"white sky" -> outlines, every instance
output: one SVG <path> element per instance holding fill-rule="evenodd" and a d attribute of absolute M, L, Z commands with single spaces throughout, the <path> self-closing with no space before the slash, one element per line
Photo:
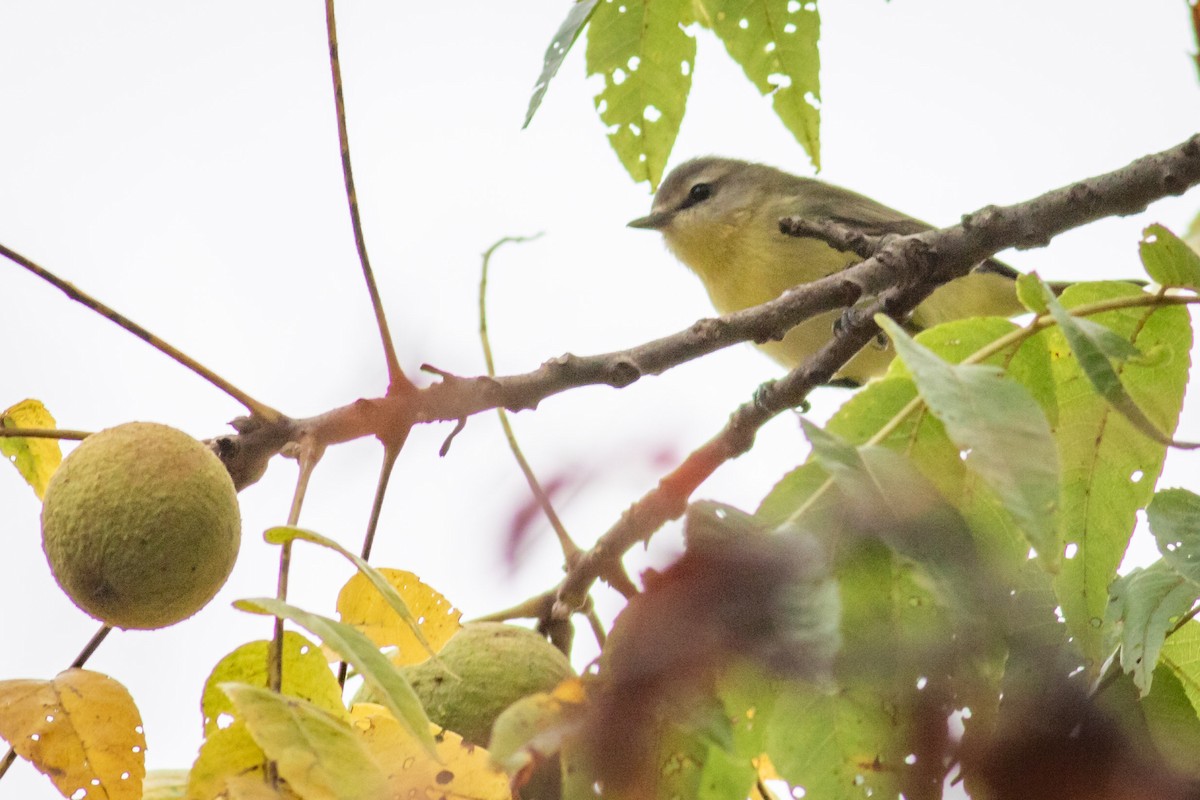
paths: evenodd
<path fill-rule="evenodd" d="M 0 4 L 0 177 L 0 240 L 91 292 L 271 405 L 299 417 L 383 392 L 386 377 L 345 213 L 320 4 L 285 2 L 73 2 Z M 649 207 L 648 190 L 629 181 L 606 143 L 583 73 L 582 47 L 568 58 L 529 131 L 519 130 L 529 93 L 566 2 L 343 3 L 339 24 L 353 154 L 367 239 L 405 368 L 428 362 L 461 375 L 483 371 L 474 318 L 480 253 L 500 236 L 545 231 L 537 243 L 502 250 L 493 262 L 491 329 L 501 372 L 527 371 L 552 355 L 613 350 L 680 329 L 710 312 L 703 291 L 650 234 L 623 227 Z M 984 204 L 1013 202 L 1175 144 L 1198 129 L 1198 91 L 1183 0 L 966 3 L 951 0 L 841 1 L 823 4 L 824 176 L 933 222 L 950 222 Z M 621 391 L 595 387 L 554 398 L 514 421 L 529 457 L 543 478 L 571 481 L 561 511 L 577 539 L 589 544 L 675 460 L 719 429 L 730 411 L 779 369 L 742 345 Z M 399 463 L 373 562 L 416 572 L 473 617 L 512 604 L 553 584 L 561 573 L 548 531 L 514 572 L 500 561 L 508 521 L 527 496 L 492 415 L 475 417 L 443 460 L 435 454 L 450 425 L 415 430 Z M 64 428 L 98 429 L 133 419 L 167 422 L 199 436 L 215 435 L 240 411 L 236 403 L 129 335 L 6 262 L 0 265 L 0 329 L 5 353 L 0 408 L 30 396 L 45 401 Z M 244 543 L 232 580 L 203 613 L 164 632 L 115 632 L 89 664 L 129 686 L 144 715 L 150 768 L 189 767 L 200 740 L 199 692 L 210 667 L 237 644 L 269 635 L 269 623 L 231 610 L 231 599 L 274 593 L 276 550 L 261 541 L 261 530 L 284 521 L 296 468 L 280 459 L 243 497 Z M 0 560 L 0 678 L 51 677 L 66 665 L 97 627 L 57 590 L 40 549 L 37 499 L 14 473 L 0 475 L 5 557 Z M 804 173 L 807 159 L 708 32 L 701 31 L 693 92 L 673 161 L 708 153 L 750 158 Z M 1056 279 L 1133 276 L 1138 234 L 1152 220 L 1181 231 L 1200 207 L 1196 192 L 1134 218 L 1104 222 L 1060 238 L 1048 250 L 1006 255 L 1014 265 Z M 333 448 L 314 479 L 301 522 L 357 550 L 369 508 L 380 448 L 366 441 Z M 757 451 L 721 469 L 699 493 L 750 509 L 806 450 L 794 419 L 786 414 L 763 430 Z M 300 546 L 292 577 L 294 602 L 327 613 L 349 569 L 329 554 Z M 21 762 L 0 783 L 0 798 L 57 798 L 47 780 Z M 1200 455 L 1175 453 L 1162 484 L 1194 487 Z M 634 565 L 663 562 L 676 547 L 674 525 Z M 827 389 L 814 398 L 816 417 L 826 416 L 846 395 Z M 1179 434 L 1200 438 L 1200 418 L 1191 402 Z M 610 615 L 620 603 L 602 588 L 596 596 Z M 592 651 L 581 628 L 581 657 Z"/>

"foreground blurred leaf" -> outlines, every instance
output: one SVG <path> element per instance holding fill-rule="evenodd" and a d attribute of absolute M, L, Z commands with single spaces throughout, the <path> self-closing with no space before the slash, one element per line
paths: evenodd
<path fill-rule="evenodd" d="M 282 694 L 304 699 L 333 714 L 346 714 L 342 702 L 342 691 L 319 647 L 298 633 L 285 630 L 283 642 Z M 226 682 L 236 682 L 262 687 L 268 687 L 267 662 L 270 643 L 266 641 L 257 641 L 243 644 L 220 660 L 206 680 L 201 702 L 206 736 L 217 729 L 222 714 L 233 715 L 234 707 L 228 696 L 219 686 Z"/>
<path fill-rule="evenodd" d="M 0 453 L 12 463 L 35 492 L 39 499 L 43 497 L 50 478 L 62 462 L 61 448 L 58 439 L 49 438 L 0 437 Z M 11 428 L 39 428 L 53 429 L 57 426 L 54 418 L 39 400 L 26 399 L 0 413 L 0 426 Z"/>
<path fill-rule="evenodd" d="M 1057 517 L 1060 487 L 1058 458 L 1048 422 L 1040 406 L 1022 385 L 1005 377 L 1000 368 L 984 365 L 951 365 L 911 339 L 894 321 L 882 316 L 878 319 L 915 379 L 923 399 L 945 427 L 948 437 L 966 454 L 965 465 L 989 487 L 1018 522 L 1046 568 L 1055 569 L 1061 556 L 1058 540 Z"/>
<path fill-rule="evenodd" d="M 430 753 L 434 753 L 434 741 L 428 730 L 430 724 L 419 699 L 406 679 L 369 639 L 353 627 L 337 621 L 311 613 L 272 598 L 235 601 L 235 607 L 253 613 L 272 615 L 295 622 L 310 631 L 357 669 L 393 714 L 408 726 Z"/>
<path fill-rule="evenodd" d="M 395 602 L 389 602 L 379 590 L 375 580 L 362 573 L 353 575 L 338 593 L 337 608 L 342 622 L 355 626 L 380 647 L 394 646 L 398 650 L 391 660 L 398 664 L 411 664 L 426 660 L 429 650 L 437 653 L 460 628 L 461 613 L 441 594 L 408 571 L 380 567 L 376 572 L 391 594 L 396 596 L 408 611 L 409 621 L 397 614 Z M 423 643 L 418 640 L 413 625 L 423 639 Z"/>
<path fill-rule="evenodd" d="M 51 680 L 0 680 L 0 734 L 19 755 L 49 777 L 65 798 L 76 796 L 81 791 L 92 797 L 110 800 L 139 800 L 142 796 L 145 742 L 139 712 L 127 690 L 107 675 L 81 669 L 68 669 Z"/>
<path fill-rule="evenodd" d="M 1147 438 L 1098 394 L 1074 356 L 1062 330 L 1046 330 L 1057 387 L 1060 410 L 1055 432 L 1064 479 L 1061 523 L 1069 553 L 1055 584 L 1063 615 L 1093 675 L 1105 658 L 1103 626 L 1111 582 L 1124 555 L 1136 520 L 1136 512 L 1150 501 L 1166 452 L 1165 445 Z M 1177 423 L 1190 364 L 1191 330 L 1187 309 L 1175 308 L 1128 308 L 1089 316 L 1091 321 L 1105 326 L 1137 347 L 1145 356 L 1120 364 L 1119 375 L 1131 398 L 1159 431 L 1172 435 Z M 1073 284 L 1058 299 L 1067 308 L 1141 294 L 1141 289 L 1125 282 Z"/>
<path fill-rule="evenodd" d="M 1144 229 L 1142 240 L 1139 245 L 1140 255 L 1147 272 L 1156 283 L 1165 287 L 1180 287 L 1195 290 L 1200 289 L 1200 255 L 1165 227 L 1155 224 Z"/>
<path fill-rule="evenodd" d="M 1142 696 L 1149 693 L 1161 649 L 1168 633 L 1200 596 L 1200 586 L 1177 573 L 1163 560 L 1145 568 L 1138 568 L 1114 581 L 1111 591 L 1112 598 L 1108 611 L 1107 619 L 1112 635 L 1120 645 L 1120 663 L 1122 668 L 1131 675 Z"/>
<path fill-rule="evenodd" d="M 681 124 L 691 83 L 696 47 L 695 39 L 682 28 L 681 22 L 690 16 L 691 0 L 602 0 L 592 15 L 587 37 L 586 58 L 588 75 L 603 75 L 604 87 L 595 99 L 596 108 L 608 130 L 609 140 L 626 170 L 635 181 L 649 181 L 651 189 L 657 188 Z"/>
<path fill-rule="evenodd" d="M 229 696 L 248 731 L 265 754 L 276 764 L 279 774 L 296 793 L 307 800 L 378 800 L 383 796 L 384 776 L 382 769 L 346 722 L 306 701 L 283 696 L 267 689 L 238 683 L 224 683 L 221 687 Z"/>
<path fill-rule="evenodd" d="M 816 2 L 798 2 L 794 0 L 698 0 L 705 21 L 723 42 L 730 56 L 738 63 L 761 94 L 771 96 L 775 112 L 808 154 L 818 172 L 821 166 L 819 133 L 820 111 L 819 51 L 820 19 Z"/>
<path fill-rule="evenodd" d="M 1160 654 L 1160 663 L 1175 674 L 1192 705 L 1194 712 L 1200 715 L 1200 622 L 1191 619 L 1167 639 Z"/>
<path fill-rule="evenodd" d="M 599 0 L 576 0 L 570 11 L 553 38 L 545 53 L 543 68 L 533 90 L 522 128 L 528 126 L 541 103 L 550 82 L 557 73 L 563 61 L 593 13 Z"/>
<path fill-rule="evenodd" d="M 487 750 L 466 743 L 455 733 L 431 725 L 429 733 L 436 736 L 436 759 L 430 757 L 420 742 L 407 731 L 385 707 L 369 703 L 359 703 L 351 708 L 351 725 L 376 762 L 384 766 L 387 796 L 409 798 L 457 798 L 461 800 L 509 800 L 512 796 L 506 774 L 492 763 Z"/>

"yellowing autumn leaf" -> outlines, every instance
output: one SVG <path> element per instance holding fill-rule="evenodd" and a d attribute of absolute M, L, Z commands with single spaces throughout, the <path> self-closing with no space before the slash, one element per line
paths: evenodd
<path fill-rule="evenodd" d="M 383 706 L 370 703 L 358 703 L 351 708 L 351 724 L 377 762 L 385 768 L 388 796 L 408 798 L 454 798 L 458 800 L 511 800 L 512 795 L 507 775 L 493 764 L 487 750 L 463 742 L 461 737 L 436 725 L 430 725 L 436 739 L 437 760 L 431 759 L 422 744 Z"/>
<path fill-rule="evenodd" d="M 238 777 L 262 783 L 264 779 L 263 767 L 267 757 L 250 735 L 243 722 L 237 721 L 227 727 L 214 730 L 208 733 L 189 775 L 186 798 L 190 800 L 211 800 L 222 795 L 231 780 Z"/>
<path fill-rule="evenodd" d="M 39 499 L 43 497 L 50 478 L 62 462 L 61 448 L 57 439 L 22 437 L 0 437 L 0 453 L 12 463 L 34 490 Z M 40 401 L 26 399 L 0 413 L 0 426 L 8 428 L 56 428 L 56 421 Z"/>
<path fill-rule="evenodd" d="M 343 622 L 355 626 L 380 647 L 395 646 L 399 651 L 392 660 L 399 665 L 421 662 L 429 656 L 408 626 L 361 573 L 356 573 L 343 587 L 338 596 L 337 609 Z M 445 597 L 424 583 L 413 573 L 401 570 L 382 568 L 378 571 L 399 594 L 415 618 L 419 628 L 434 651 L 439 650 L 460 627 L 461 612 L 453 607 Z"/>
<path fill-rule="evenodd" d="M 380 800 L 385 776 L 369 750 L 345 721 L 304 700 L 284 696 L 270 690 L 246 684 L 226 683 L 221 686 L 230 698 L 254 741 L 275 764 L 279 774 L 296 793 L 307 800 Z"/>
<path fill-rule="evenodd" d="M 127 690 L 116 681 L 100 673 L 79 669 L 70 669 L 49 680 L 10 680 L 0 682 L 0 734 L 18 754 L 48 776 L 65 798 L 84 790 L 89 800 L 141 800 L 143 787 L 145 742 L 139 712 Z"/>

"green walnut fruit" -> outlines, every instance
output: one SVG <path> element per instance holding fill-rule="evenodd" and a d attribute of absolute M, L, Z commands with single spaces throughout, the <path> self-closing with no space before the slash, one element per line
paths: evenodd
<path fill-rule="evenodd" d="M 495 720 L 509 705 L 528 695 L 550 690 L 572 673 L 569 662 L 560 651 L 535 632 L 525 628 L 499 623 L 468 623 L 450 639 L 439 653 L 438 658 L 401 668 L 433 722 L 458 734 L 471 743 L 486 746 Z M 375 702 L 374 693 L 365 686 L 355 701 Z"/>
<path fill-rule="evenodd" d="M 133 422 L 90 435 L 64 461 L 47 487 L 42 514 L 43 547 L 53 574 L 64 592 L 86 613 L 113 627 L 140 629 L 162 628 L 190 617 L 208 603 L 228 578 L 238 553 L 241 524 L 236 492 L 225 466 L 204 444 L 176 429 L 161 424 Z"/>

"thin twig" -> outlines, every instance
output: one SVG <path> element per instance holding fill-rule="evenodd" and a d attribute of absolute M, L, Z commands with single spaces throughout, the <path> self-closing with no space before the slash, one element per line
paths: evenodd
<path fill-rule="evenodd" d="M 0 437 L 15 438 L 47 438 L 65 440 L 82 440 L 93 434 L 86 431 L 44 428 L 34 428 L 4 427 L 0 424 Z"/>
<path fill-rule="evenodd" d="M 229 382 L 149 331 L 95 298 L 85 293 L 70 283 L 63 280 L 31 260 L 0 243 L 0 254 L 57 288 L 70 298 L 113 322 L 198 375 L 242 404 L 253 415 L 272 422 L 282 418 L 280 412 L 258 401 Z"/>
<path fill-rule="evenodd" d="M 509 447 L 533 495 L 557 536 L 566 563 L 569 567 L 582 552 L 567 532 L 550 499 L 524 455 L 515 436 L 506 411 L 502 408 L 496 408 L 499 420 Z M 482 262 L 478 301 L 479 331 L 488 377 L 495 377 L 495 365 L 488 332 L 486 300 L 490 261 L 494 252 L 504 244 L 529 242 L 541 237 L 541 233 L 527 237 L 504 237 L 489 247 L 482 256 Z"/>
<path fill-rule="evenodd" d="M 290 526 L 297 525 L 311 475 L 322 454 L 321 450 L 309 444 L 301 444 L 297 482 L 286 524 Z M 275 617 L 274 634 L 268 653 L 268 687 L 278 693 L 281 689 L 282 672 L 283 617 Z M 282 601 L 287 599 L 292 540 L 288 540 L 281 547 L 276 598 Z"/>
<path fill-rule="evenodd" d="M 75 669 L 81 669 L 111 631 L 113 627 L 103 624 L 98 631 L 93 635 L 68 668 Z M 0 760 L 0 779 L 4 776 L 15 761 L 17 756 L 15 747 L 11 746 Z"/>
<path fill-rule="evenodd" d="M 333 86 L 343 176 L 356 248 L 378 327 L 386 359 L 389 379 L 388 393 L 410 393 L 416 388 L 403 372 L 398 361 L 382 302 L 368 256 L 352 170 L 337 36 L 334 0 L 326 0 L 325 5 L 328 47 Z"/>
<path fill-rule="evenodd" d="M 361 556 L 364 561 L 369 561 L 385 495 L 401 448 L 400 446 L 385 445 L 384 456 L 381 466 L 369 519 L 361 551 Z M 338 680 L 339 686 L 344 687 L 348 668 L 347 662 L 341 660 L 338 670 Z"/>

